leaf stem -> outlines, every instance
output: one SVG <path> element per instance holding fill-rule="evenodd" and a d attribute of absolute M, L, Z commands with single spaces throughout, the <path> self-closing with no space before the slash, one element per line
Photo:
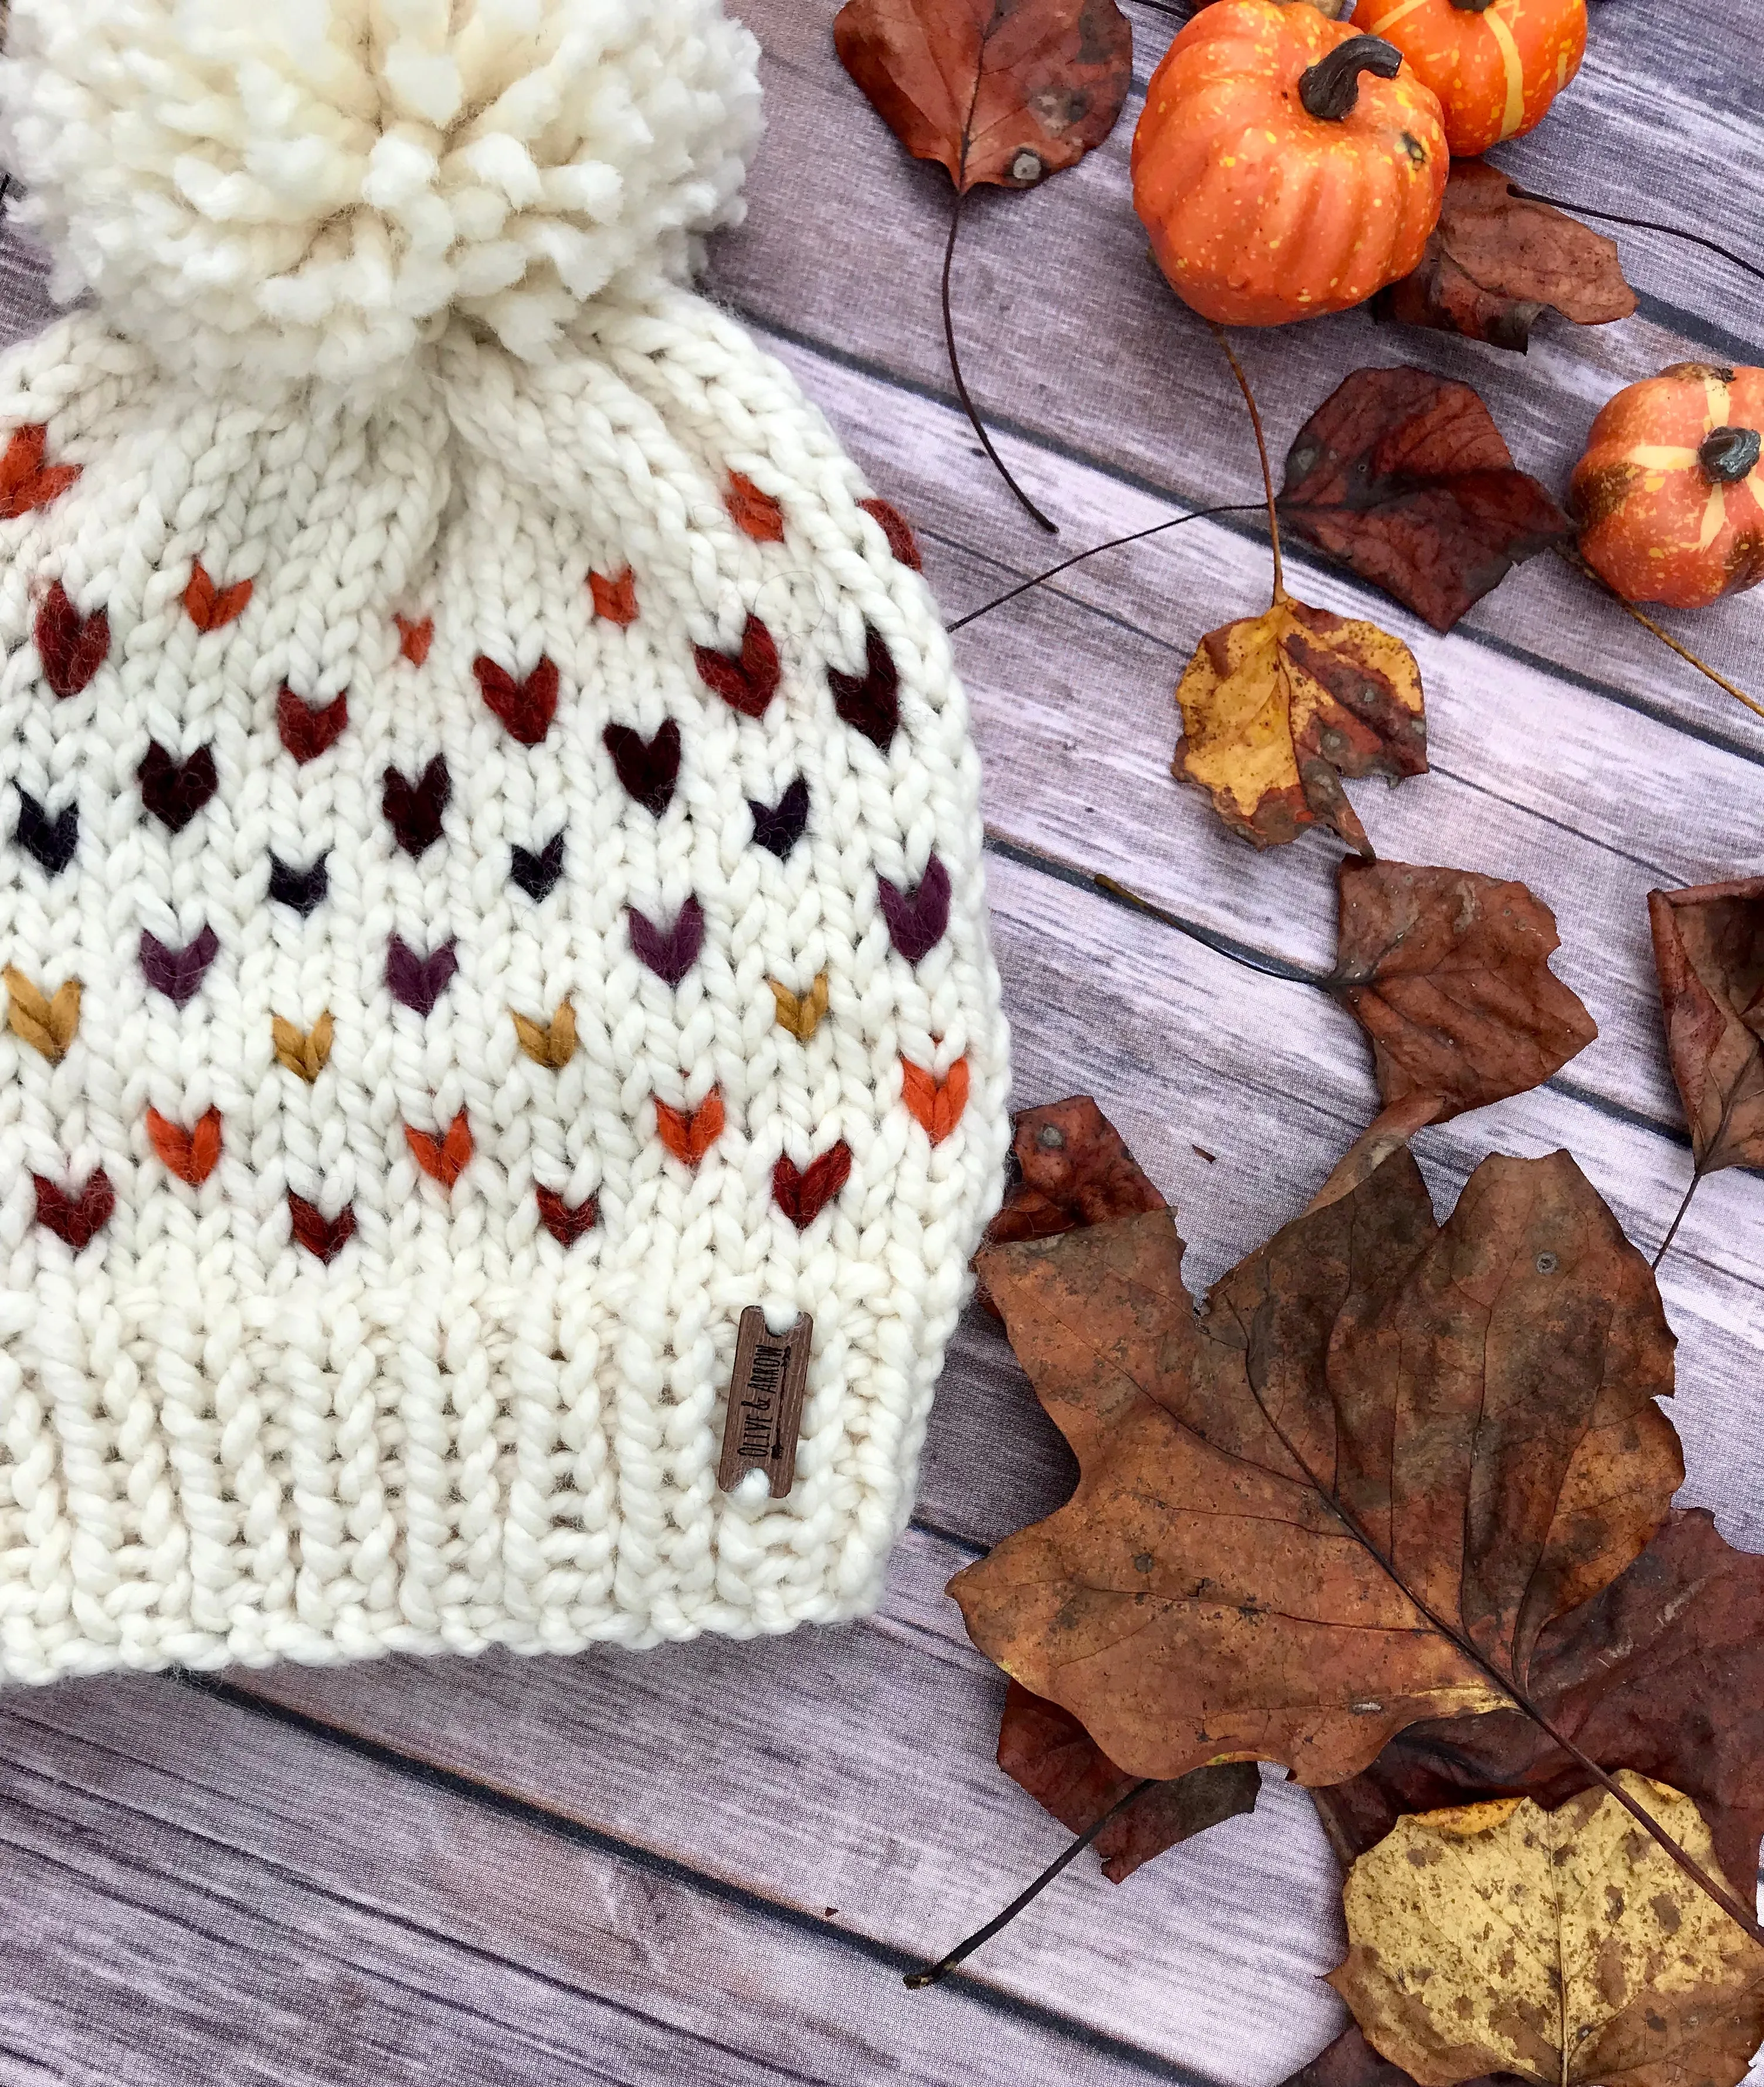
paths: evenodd
<path fill-rule="evenodd" d="M 1229 503 L 1174 517 L 1154 525 L 1106 541 L 1076 553 L 950 622 L 947 628 L 953 633 L 1088 559 L 1108 550 L 1136 543 L 1191 522 L 1227 514 L 1253 511 L 1262 505 L 1259 501 Z"/>
<path fill-rule="evenodd" d="M 1519 199 L 1538 203 L 1585 216 L 1668 235 L 1706 249 L 1752 276 L 1764 281 L 1764 269 L 1709 238 L 1672 224 L 1655 220 L 1643 220 L 1532 192 L 1510 181 L 1510 191 Z"/>
<path fill-rule="evenodd" d="M 903 1982 L 909 1989 L 919 1990 L 940 1982 L 1012 1921 L 1078 1856 L 1153 1784 L 1155 1778 L 1138 1780 L 1122 1797 L 1080 1835 L 1003 1910 L 935 1963 L 905 1975 Z"/>
<path fill-rule="evenodd" d="M 1694 1171 L 1691 1180 L 1668 1231 L 1650 1265 L 1651 1270 L 1657 1271 L 1685 1217 L 1703 1176 L 1702 1168 L 1698 1166 Z"/>
<path fill-rule="evenodd" d="M 1274 572 L 1273 600 L 1277 604 L 1285 596 L 1283 565 L 1276 507 L 1268 455 L 1262 422 L 1255 396 L 1225 330 L 1216 322 L 1208 321 L 1209 326 L 1227 359 L 1247 407 L 1258 451 L 1270 525 Z"/>
<path fill-rule="evenodd" d="M 957 178 L 942 268 L 941 282 L 941 308 L 950 369 L 958 398 L 980 443 L 1004 483 L 1023 508 L 1043 531 L 1053 536 L 1059 533 L 1056 525 L 1037 507 L 1004 464 L 980 418 L 967 388 L 960 363 L 953 323 L 951 293 L 952 260 L 967 192 L 965 180 L 967 139 L 965 132 L 961 158 L 964 173 Z"/>
<path fill-rule="evenodd" d="M 1755 700 L 1717 671 L 1607 583 L 1579 553 L 1558 545 L 1558 555 L 1572 567 L 1585 574 L 1639 625 L 1721 689 L 1758 716 L 1764 717 L 1764 705 Z"/>

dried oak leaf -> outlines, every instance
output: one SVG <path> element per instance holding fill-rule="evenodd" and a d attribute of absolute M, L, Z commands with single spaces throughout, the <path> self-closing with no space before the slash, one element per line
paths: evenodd
<path fill-rule="evenodd" d="M 1763 877 L 1649 894 L 1649 911 L 1671 1065 L 1691 1133 L 1698 1176 L 1736 1165 L 1764 1166 L 1764 889 Z"/>
<path fill-rule="evenodd" d="M 1279 587 L 1269 610 L 1208 633 L 1186 668 L 1177 692 L 1183 725 L 1172 773 L 1206 790 L 1226 825 L 1259 847 L 1284 844 L 1319 822 L 1364 854 L 1372 852 L 1364 830 L 1342 787 L 1342 779 L 1382 775 L 1392 783 L 1426 771 L 1426 731 L 1419 668 L 1408 647 L 1369 621 L 1345 619 L 1298 602 Z"/>
<path fill-rule="evenodd" d="M 1074 164 L 1109 136 L 1131 83 L 1131 29 L 1114 0 L 846 0 L 833 23 L 836 50 L 847 72 L 911 155 L 944 164 L 961 193 L 982 183 L 1023 188 Z"/>
<path fill-rule="evenodd" d="M 1696 1803 L 1709 1827 L 1723 1872 L 1742 1879 L 1755 1873 L 1764 1824 L 1764 1784 L 1757 1766 L 1764 1756 L 1764 1558 L 1728 1546 L 1706 1509 L 1674 1511 L 1629 1568 L 1596 1595 L 1551 1623 L 1540 1637 L 1528 1676 L 1529 1697 L 1559 1732 L 1606 1769 L 1630 1768 L 1681 1789 Z M 1482 1798 L 1526 1795 L 1550 1809 L 1589 1786 L 1588 1774 L 1530 1718 L 1509 1708 L 1479 1716 L 1418 1722 L 1393 1739 L 1366 1772 L 1314 1795 L 1325 1827 L 1344 1865 L 1383 1838 L 1402 1816 Z"/>
<path fill-rule="evenodd" d="M 1560 945 L 1553 915 L 1523 883 L 1452 869 L 1344 860 L 1338 867 L 1338 954 L 1328 988 L 1356 1018 L 1372 1043 L 1378 1090 L 1387 1105 L 1432 1096 L 1440 1103 L 1429 1120 L 1439 1121 L 1528 1090 L 1547 1080 L 1598 1035 L 1596 1025 L 1578 997 L 1549 970 L 1548 957 Z"/>
<path fill-rule="evenodd" d="M 1065 1508 L 1007 1540 L 951 1583 L 976 1645 L 1025 1686 L 1066 1706 L 1125 1773 L 1165 1780 L 1209 1761 L 1280 1760 L 1306 1785 L 1339 1782 L 1370 1764 L 1393 1734 L 1421 1718 L 1494 1709 L 1504 1701 L 1478 1659 L 1523 1683 L 1539 1632 L 1622 1570 L 1654 1532 L 1683 1473 L 1676 1432 L 1653 1401 L 1671 1391 L 1672 1342 L 1650 1272 L 1569 1156 L 1485 1161 L 1442 1228 L 1411 1154 L 1401 1150 L 1348 1193 L 1297 1219 L 1220 1283 L 1199 1320 L 1181 1280 L 1182 1244 L 1168 1210 L 983 1253 L 980 1265 L 1040 1398 L 1079 1457 L 1080 1483 Z"/>
<path fill-rule="evenodd" d="M 1634 314 L 1637 297 L 1623 275 L 1616 242 L 1549 205 L 1519 197 L 1510 177 L 1479 158 L 1453 160 L 1439 221 L 1416 269 L 1373 299 L 1375 317 L 1459 334 L 1519 352 L 1527 352 L 1531 327 L 1546 309 L 1581 325 L 1606 324 Z"/>
<path fill-rule="evenodd" d="M 1558 2087 L 1621 2081 L 1625 2087 L 1735 2087 L 1764 2034 L 1764 1948 L 1685 1874 L 1608 1790 L 1591 1789 L 1549 1813 L 1528 1799 L 1505 1799 L 1408 1817 L 1353 1867 L 1343 1893 L 1349 1953 L 1331 1977 L 1371 2043 L 1425 2087 L 1447 2087 L 1499 2069 Z M 1666 1786 L 1626 1769 L 1617 1782 L 1705 1868 L 1715 1863 L 1707 1828 L 1690 1799 Z"/>
<path fill-rule="evenodd" d="M 1518 470 L 1484 402 L 1472 388 L 1409 367 L 1363 369 L 1351 374 L 1302 427 L 1289 452 L 1278 510 L 1282 525 L 1391 595 L 1442 633 L 1517 564 L 1574 536 L 1573 525 L 1540 480 Z"/>
<path fill-rule="evenodd" d="M 987 1228 L 982 1247 L 1050 1237 L 1072 1229 L 1165 1207 L 1164 1198 L 1136 1161 L 1119 1135 L 1089 1096 L 1074 1096 L 1057 1103 L 1019 1112 L 1013 1116 L 1012 1180 L 1002 1206 Z M 995 1318 L 999 1316 L 982 1279 L 977 1291 L 978 1300 Z"/>
<path fill-rule="evenodd" d="M 997 1756 L 999 1766 L 1053 1816 L 1075 1834 L 1085 1833 L 1131 1790 L 1136 1782 L 1109 1760 L 1071 1713 L 1012 1681 L 1002 1715 Z M 1259 1789 L 1259 1773 L 1253 1761 L 1203 1766 L 1145 1790 L 1094 1842 L 1106 1877 L 1117 1884 L 1162 1852 L 1229 1818 L 1253 1811 Z"/>

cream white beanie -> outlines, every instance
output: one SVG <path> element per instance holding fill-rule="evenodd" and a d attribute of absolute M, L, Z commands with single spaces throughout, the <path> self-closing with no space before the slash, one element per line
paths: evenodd
<path fill-rule="evenodd" d="M 1007 1042 L 984 927 L 978 769 L 948 647 L 901 518 L 875 499 L 785 371 L 686 285 L 698 234 L 733 219 L 759 119 L 753 40 L 705 0 L 13 0 L 0 147 L 76 312 L 0 363 L 0 831 L 6 1026 L 0 1039 L 0 1673 L 17 1680 L 126 1668 L 752 1634 L 865 1611 L 908 1511 L 931 1393 L 1007 1145 Z M 793 1477 L 790 1399 L 807 1366 Z"/>

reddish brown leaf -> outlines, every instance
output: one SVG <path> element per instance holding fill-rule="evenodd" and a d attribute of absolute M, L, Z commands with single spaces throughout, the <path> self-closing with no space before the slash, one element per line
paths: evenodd
<path fill-rule="evenodd" d="M 1357 2024 L 1351 2022 L 1335 2041 L 1284 2083 L 1284 2087 L 1417 2087 L 1412 2076 L 1374 2050 Z M 1464 2087 L 1521 2087 L 1523 2076 L 1500 2072 L 1464 2083 Z"/>
<path fill-rule="evenodd" d="M 1283 525 L 1387 592 L 1443 633 L 1517 563 L 1574 536 L 1573 525 L 1540 480 L 1518 470 L 1485 403 L 1472 388 L 1408 367 L 1357 370 L 1306 421 L 1289 450 L 1278 509 Z"/>
<path fill-rule="evenodd" d="M 980 1265 L 1039 1396 L 1080 1459 L 1080 1483 L 1065 1508 L 1003 1543 L 951 1585 L 977 1645 L 1025 1686 L 1065 1705 L 1126 1773 L 1166 1779 L 1220 1759 L 1276 1759 L 1311 1786 L 1340 1781 L 1371 1763 L 1391 1736 L 1424 1718 L 1496 1709 L 1504 1700 L 1481 1662 L 1523 1684 L 1540 1632 L 1623 1570 L 1653 1534 L 1683 1474 L 1676 1433 L 1653 1401 L 1671 1391 L 1672 1342 L 1650 1272 L 1569 1156 L 1485 1161 L 1442 1228 L 1412 1157 L 1398 1151 L 1351 1192 L 1297 1219 L 1216 1286 L 1200 1319 L 1180 1279 L 1182 1244 L 1167 1210 L 985 1252 Z"/>
<path fill-rule="evenodd" d="M 1003 1205 L 986 1230 L 982 1248 L 1049 1237 L 1080 1227 L 1165 1208 L 1165 1201 L 1091 1097 L 1076 1096 L 1015 1113 L 1012 1179 Z M 982 1278 L 977 1287 L 977 1300 L 995 1319 L 1000 1316 Z"/>
<path fill-rule="evenodd" d="M 985 183 L 1023 188 L 1075 163 L 1109 136 L 1131 83 L 1131 30 L 1114 0 L 848 0 L 834 20 L 835 49 L 849 74 L 910 154 L 943 164 L 961 191 Z"/>
<path fill-rule="evenodd" d="M 1457 333 L 1523 353 L 1532 326 L 1546 309 L 1582 325 L 1607 324 L 1634 314 L 1636 297 L 1623 276 L 1616 242 L 1549 205 L 1520 198 L 1510 177 L 1479 158 L 1453 160 L 1439 221 L 1416 271 L 1377 295 L 1373 309 L 1378 318 Z"/>
<path fill-rule="evenodd" d="M 1177 692 L 1183 726 L 1172 773 L 1207 791 L 1221 819 L 1258 847 L 1285 844 L 1319 822 L 1368 855 L 1371 847 L 1341 782 L 1379 774 L 1392 783 L 1426 771 L 1425 702 L 1418 668 L 1408 647 L 1369 621 L 1346 619 L 1297 601 L 1277 586 L 1274 604 L 1259 617 L 1239 620 L 1208 634 L 1186 668 Z"/>
<path fill-rule="evenodd" d="M 1523 884 L 1451 869 L 1344 860 L 1338 867 L 1338 955 L 1329 988 L 1356 1017 L 1372 1042 L 1379 1093 L 1387 1104 L 1434 1097 L 1439 1104 L 1430 1120 L 1442 1120 L 1537 1086 L 1597 1036 L 1597 1026 L 1577 996 L 1550 972 L 1547 958 L 1559 945 L 1553 915 Z"/>
<path fill-rule="evenodd" d="M 1764 1164 L 1764 878 L 1649 894 L 1650 919 L 1671 1065 L 1692 1135 L 1698 1176 L 1736 1165 Z"/>
<path fill-rule="evenodd" d="M 1528 1677 L 1532 1698 L 1562 1733 L 1608 1771 L 1631 1767 L 1691 1796 L 1709 1824 L 1722 1870 L 1736 1879 L 1754 1875 L 1764 1824 L 1764 1786 L 1756 1765 L 1764 1756 L 1764 1558 L 1731 1548 L 1703 1509 L 1672 1513 L 1632 1565 L 1603 1590 L 1549 1625 L 1540 1637 Z M 1585 1771 L 1517 1709 L 1502 1709 L 1481 1716 L 1421 1722 L 1393 1739 L 1367 1770 L 1315 1796 L 1331 1839 L 1345 1863 L 1381 1840 L 1399 1816 L 1497 1796 L 1528 1796 L 1550 1809 L 1591 1785 Z"/>
<path fill-rule="evenodd" d="M 1003 1707 L 998 1748 L 999 1765 L 1046 1810 L 1075 1834 L 1087 1831 L 1132 1789 L 1135 1781 L 1106 1757 L 1071 1713 L 1012 1681 Z M 1108 1880 L 1118 1884 L 1154 1857 L 1222 1820 L 1253 1810 L 1259 1789 L 1259 1773 L 1253 1761 L 1204 1766 L 1145 1790 L 1093 1843 Z"/>

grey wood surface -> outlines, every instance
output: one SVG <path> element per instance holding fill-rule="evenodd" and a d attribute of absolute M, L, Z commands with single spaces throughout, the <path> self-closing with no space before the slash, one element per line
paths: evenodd
<path fill-rule="evenodd" d="M 597 2082 L 997 2087 L 1169 2079 L 1268 2087 L 1333 2033 L 1337 1880 L 1306 1799 L 1268 1777 L 1259 1807 L 1114 1889 L 1086 1863 L 945 1988 L 910 1995 L 899 1975 L 1008 1899 L 1064 1838 L 991 1764 L 1001 1680 L 966 1643 L 944 1581 L 987 1544 L 1061 1499 L 1072 1470 L 995 1330 L 971 1314 L 949 1358 L 914 1519 L 873 1620 L 775 1643 L 527 1661 L 500 1658 L 75 1684 L 0 1703 L 0 1833 L 9 1951 L 0 1990 L 0 2087 Z M 1312 984 L 1332 953 L 1332 848 L 1317 838 L 1258 857 L 1169 779 L 1174 676 L 1200 632 L 1266 600 L 1264 535 L 1253 514 L 1195 524 L 1092 562 L 969 628 L 957 640 L 985 764 L 991 900 L 1023 1102 L 1093 1091 L 1177 1205 L 1199 1287 L 1300 1207 L 1375 1105 L 1358 1032 Z M 769 123 L 745 226 L 714 249 L 714 288 L 790 364 L 883 492 L 912 514 L 952 618 L 1072 548 L 1255 489 L 1248 431 L 1216 349 L 1148 266 L 1124 178 L 1137 92 L 1109 145 L 1038 194 L 978 197 L 964 227 L 957 302 L 971 380 L 1013 467 L 1062 525 L 1056 547 L 1016 513 L 952 405 L 935 297 L 948 183 L 901 156 L 832 58 L 829 0 L 744 0 L 765 50 Z M 1640 1243 L 1658 1240 L 1688 1176 L 1689 1152 L 1662 1054 L 1645 921 L 1647 889 L 1764 868 L 1764 729 L 1551 560 L 1518 574 L 1445 639 L 1301 553 L 1290 579 L 1313 602 L 1377 616 L 1415 645 L 1427 685 L 1433 774 L 1358 801 L 1383 853 L 1523 877 L 1557 911 L 1562 971 L 1599 1019 L 1600 1039 L 1545 1089 L 1422 1136 L 1417 1149 L 1442 1205 L 1485 1151 L 1571 1149 Z M 1540 133 L 1497 156 L 1536 188 L 1688 224 L 1751 253 L 1764 178 L 1764 28 L 1755 11 L 1679 0 L 1599 0 L 1586 70 Z M 1344 316 L 1241 340 L 1277 447 L 1351 368 L 1407 360 L 1476 384 L 1522 463 L 1560 486 L 1596 408 L 1619 384 L 1688 355 L 1764 361 L 1758 286 L 1694 248 L 1621 234 L 1643 309 L 1620 327 L 1541 328 L 1528 358 Z M 1689 1500 L 1711 1504 L 1731 1539 L 1764 1547 L 1764 1184 L 1738 1172 L 1706 1183 L 1662 1273 L 1676 1332 Z M 1764 595 L 1676 625 L 1764 697 Z M 28 324 L 36 292 L 28 257 L 0 248 L 0 308 Z M 1140 86 L 1175 24 L 1134 6 Z M 1169 911 L 1171 926 L 1099 894 L 1093 873 L 1118 877 Z"/>

